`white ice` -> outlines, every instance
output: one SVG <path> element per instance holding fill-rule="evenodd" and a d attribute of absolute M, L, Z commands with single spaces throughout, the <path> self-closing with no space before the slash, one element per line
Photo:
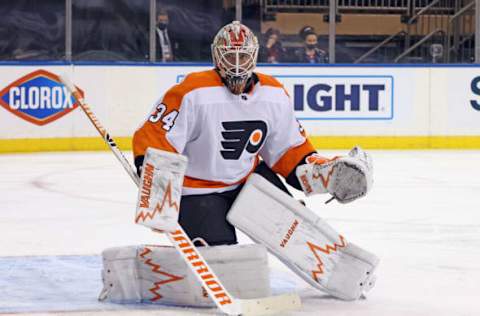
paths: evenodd
<path fill-rule="evenodd" d="M 381 259 L 376 287 L 370 292 L 367 299 L 354 302 L 345 302 L 333 299 L 311 288 L 293 275 L 275 259 L 271 260 L 273 285 L 279 292 L 293 289 L 301 293 L 303 308 L 287 315 L 357 316 L 480 315 L 480 151 L 372 151 L 375 165 L 375 182 L 373 190 L 367 197 L 347 205 L 341 205 L 335 202 L 325 205 L 326 196 L 307 198 L 307 205 L 342 233 L 349 240 L 377 254 Z M 145 243 L 154 244 L 169 244 L 165 238 L 133 223 L 136 188 L 113 156 L 109 152 L 83 153 L 64 153 L 0 155 L 0 314 L 16 313 L 41 315 L 57 311 L 74 311 L 82 315 L 205 315 L 217 312 L 213 309 L 190 309 L 158 306 L 136 307 L 121 307 L 98 303 L 95 296 L 100 288 L 99 253 L 107 247 Z M 69 264 L 77 258 L 81 258 L 83 270 L 75 271 Z M 240 233 L 240 241 L 247 244 L 251 241 Z M 68 293 L 61 297 L 54 297 L 60 293 Z M 329 151 L 325 155 L 341 153 Z"/>

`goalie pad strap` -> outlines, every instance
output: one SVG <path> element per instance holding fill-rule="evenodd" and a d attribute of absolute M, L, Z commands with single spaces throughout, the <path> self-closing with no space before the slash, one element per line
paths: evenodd
<path fill-rule="evenodd" d="M 214 307 L 215 305 L 193 274 L 183 262 L 173 247 L 140 245 L 136 246 L 117 247 L 105 250 L 102 254 L 104 267 L 102 273 L 104 287 L 98 299 L 118 303 L 137 303 L 142 302 L 188 306 L 197 306 Z M 270 295 L 268 264 L 266 248 L 260 245 L 235 245 L 233 246 L 222 246 L 202 247 L 198 249 L 221 280 L 224 285 L 233 296 L 246 299 L 251 299 Z"/>
<path fill-rule="evenodd" d="M 336 297 L 347 300 L 354 300 L 359 298 L 369 287 L 373 286 L 373 273 L 379 261 L 376 256 L 349 242 L 324 221 L 300 203 L 282 192 L 260 176 L 253 174 L 249 178 L 230 210 L 227 218 L 236 227 L 241 230 L 254 240 L 262 244 L 297 274 L 311 285 Z"/>

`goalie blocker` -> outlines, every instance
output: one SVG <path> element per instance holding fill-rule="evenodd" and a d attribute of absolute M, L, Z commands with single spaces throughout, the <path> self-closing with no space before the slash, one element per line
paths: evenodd
<path fill-rule="evenodd" d="M 177 229 L 179 213 L 179 208 L 182 190 L 183 180 L 187 164 L 187 158 L 182 155 L 149 147 L 146 151 L 142 169 L 137 202 L 135 222 L 153 229 L 167 231 L 171 232 Z"/>
<path fill-rule="evenodd" d="M 260 176 L 252 173 L 230 210 L 227 218 L 232 224 L 257 242 L 263 245 L 297 274 L 314 287 L 330 294 L 335 297 L 346 300 L 355 300 L 359 298 L 373 286 L 375 281 L 374 272 L 379 262 L 378 258 L 373 254 L 349 242 L 324 221 L 303 205 L 277 188 Z"/>

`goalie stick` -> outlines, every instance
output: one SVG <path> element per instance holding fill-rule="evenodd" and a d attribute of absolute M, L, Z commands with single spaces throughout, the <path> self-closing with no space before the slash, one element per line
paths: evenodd
<path fill-rule="evenodd" d="M 241 299 L 233 297 L 226 289 L 199 252 L 178 222 L 176 229 L 172 232 L 165 232 L 168 238 L 193 273 L 219 309 L 224 313 L 230 315 L 266 315 L 299 308 L 301 304 L 298 294 L 293 293 L 254 299 Z M 126 158 L 117 146 L 114 140 L 103 126 L 87 104 L 78 90 L 70 80 L 65 75 L 61 75 L 60 80 L 67 88 L 97 130 L 120 163 L 138 187 L 140 182 L 138 176 Z"/>

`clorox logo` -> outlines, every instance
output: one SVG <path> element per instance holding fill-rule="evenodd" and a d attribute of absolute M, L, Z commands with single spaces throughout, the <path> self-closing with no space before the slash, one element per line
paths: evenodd
<path fill-rule="evenodd" d="M 66 87 L 62 84 L 58 76 L 45 70 L 37 70 L 17 80 L 3 89 L 0 93 L 0 105 L 13 114 L 27 121 L 40 126 L 45 125 L 58 119 L 72 111 L 79 106 L 73 97 Z M 79 89 L 82 96 L 84 92 Z"/>

